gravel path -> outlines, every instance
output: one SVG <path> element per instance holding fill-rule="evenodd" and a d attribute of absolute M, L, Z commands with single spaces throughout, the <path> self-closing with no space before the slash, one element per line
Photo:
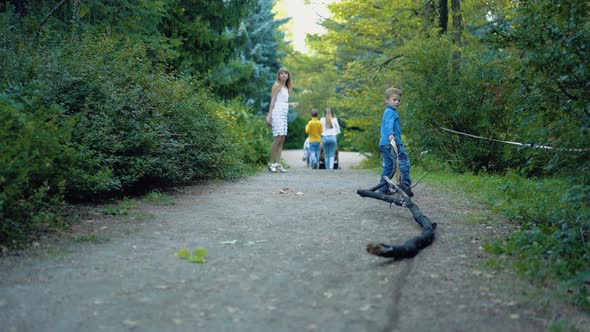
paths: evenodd
<path fill-rule="evenodd" d="M 488 256 L 480 249 L 483 239 L 502 232 L 495 223 L 468 223 L 464 211 L 476 211 L 482 208 L 465 197 L 456 202 L 423 184 L 415 188 L 415 200 L 423 212 L 438 225 L 436 241 L 413 259 L 396 262 L 366 254 L 365 247 L 368 242 L 401 243 L 420 232 L 409 211 L 374 199 L 358 197 L 356 190 L 377 184 L 378 175 L 369 171 L 350 169 L 361 158 L 356 154 L 342 152 L 340 161 L 344 169 L 333 171 L 305 169 L 300 151 L 285 151 L 284 157 L 291 167 L 286 174 L 261 173 L 239 181 L 190 186 L 178 190 L 174 195 L 174 206 L 140 203 L 133 214 L 118 219 L 97 216 L 83 218 L 81 225 L 92 225 L 96 242 L 75 243 L 67 236 L 56 242 L 39 244 L 37 248 L 17 256 L 0 257 L 0 331 L 316 331 L 544 331 L 552 319 L 562 316 L 579 323 L 587 322 L 587 316 L 571 316 L 571 312 L 523 294 L 529 287 L 508 274 L 483 269 Z M 182 248 L 192 249 L 203 246 L 210 253 L 205 264 L 195 264 L 176 258 L 175 253 Z"/>

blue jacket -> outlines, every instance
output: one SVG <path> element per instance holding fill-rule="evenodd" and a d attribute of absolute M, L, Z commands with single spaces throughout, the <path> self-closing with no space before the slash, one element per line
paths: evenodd
<path fill-rule="evenodd" d="M 381 135 L 379 145 L 389 145 L 389 135 L 393 134 L 395 138 L 397 145 L 403 145 L 401 138 L 401 125 L 400 120 L 395 108 L 387 105 L 384 112 L 381 124 Z"/>

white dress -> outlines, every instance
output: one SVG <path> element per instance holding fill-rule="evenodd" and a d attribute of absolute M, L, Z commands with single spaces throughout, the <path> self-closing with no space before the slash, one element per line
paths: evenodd
<path fill-rule="evenodd" d="M 288 105 L 289 93 L 287 87 L 282 87 L 277 94 L 275 101 L 274 107 L 272 111 L 272 119 L 271 123 L 273 136 L 286 136 L 287 134 L 288 121 L 287 119 L 289 107 Z"/>

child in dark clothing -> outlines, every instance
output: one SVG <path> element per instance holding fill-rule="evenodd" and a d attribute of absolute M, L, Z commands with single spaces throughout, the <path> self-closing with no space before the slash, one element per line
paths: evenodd
<path fill-rule="evenodd" d="M 413 193 L 411 189 L 410 168 L 410 161 L 406 153 L 401 137 L 402 137 L 400 120 L 396 109 L 399 105 L 401 101 L 401 90 L 394 88 L 388 88 L 385 92 L 385 101 L 386 105 L 381 124 L 381 135 L 379 143 L 379 148 L 382 159 L 382 170 L 380 182 L 381 186 L 379 191 L 385 194 L 393 194 L 388 188 L 384 175 L 394 181 L 393 176 L 396 169 L 396 151 L 399 164 L 399 170 L 401 175 L 400 184 L 401 188 L 408 196 L 412 197 Z M 397 151 L 393 148 L 395 144 Z"/>

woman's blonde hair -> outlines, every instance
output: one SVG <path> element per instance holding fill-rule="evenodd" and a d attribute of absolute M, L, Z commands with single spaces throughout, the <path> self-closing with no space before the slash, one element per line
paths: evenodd
<path fill-rule="evenodd" d="M 290 72 L 289 71 L 286 67 L 282 67 L 278 69 L 276 77 L 276 82 L 277 84 L 280 80 L 279 79 L 281 73 L 287 73 L 289 77 L 288 78 L 285 84 L 289 91 L 289 94 L 291 94 L 292 87 L 291 76 Z"/>
<path fill-rule="evenodd" d="M 333 128 L 332 120 L 334 116 L 334 115 L 331 109 L 329 107 L 324 109 L 324 116 L 327 129 L 328 128 Z"/>

